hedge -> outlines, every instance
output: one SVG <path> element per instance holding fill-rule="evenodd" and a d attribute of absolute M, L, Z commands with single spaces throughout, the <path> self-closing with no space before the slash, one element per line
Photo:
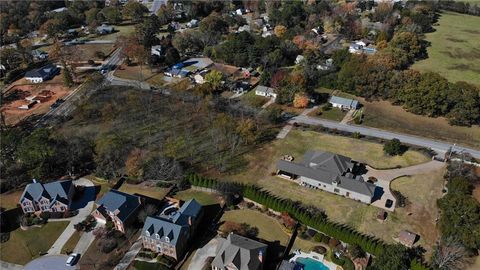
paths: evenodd
<path fill-rule="evenodd" d="M 338 239 L 347 244 L 356 244 L 369 253 L 377 256 L 382 253 L 386 244 L 381 240 L 374 237 L 359 232 L 347 225 L 336 223 L 329 220 L 320 210 L 312 212 L 311 207 L 307 208 L 299 202 L 295 202 L 289 199 L 282 198 L 275 196 L 264 190 L 254 185 L 250 185 L 237 183 L 230 183 L 231 187 L 241 192 L 244 197 L 263 205 L 276 211 L 281 212 L 287 212 L 291 216 L 302 223 L 319 231 L 331 237 Z M 217 190 L 225 188 L 225 182 L 221 182 L 216 180 L 203 177 L 196 174 L 189 174 L 186 178 L 190 185 L 200 187 L 213 189 Z"/>

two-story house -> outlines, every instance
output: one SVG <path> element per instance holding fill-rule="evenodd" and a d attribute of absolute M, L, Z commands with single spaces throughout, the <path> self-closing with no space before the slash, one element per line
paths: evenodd
<path fill-rule="evenodd" d="M 267 245 L 262 243 L 236 234 L 230 233 L 226 239 L 221 239 L 220 246 L 216 255 L 211 264 L 213 270 L 262 270 L 265 260 Z"/>
<path fill-rule="evenodd" d="M 202 207 L 196 200 L 192 199 L 183 204 L 178 211 L 174 211 L 167 214 L 163 213 L 158 216 L 151 216 L 147 217 L 142 231 L 143 247 L 178 260 L 184 255 L 188 242 L 194 234 L 203 214 Z"/>
<path fill-rule="evenodd" d="M 19 203 L 21 206 L 24 213 L 45 212 L 57 212 L 64 213 L 69 211 L 75 190 L 72 180 L 58 181 L 44 184 L 33 180 L 33 183 L 28 184 L 20 198 Z"/>
<path fill-rule="evenodd" d="M 100 223 L 105 224 L 108 219 L 109 219 L 113 222 L 115 229 L 124 233 L 126 226 L 132 223 L 137 217 L 138 212 L 141 208 L 141 201 L 140 197 L 133 195 L 121 192 L 113 189 L 108 192 L 99 200 L 95 203 L 99 206 L 92 214 L 96 219 Z"/>

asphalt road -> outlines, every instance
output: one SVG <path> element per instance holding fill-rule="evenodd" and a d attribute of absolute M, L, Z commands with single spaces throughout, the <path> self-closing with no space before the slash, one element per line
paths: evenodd
<path fill-rule="evenodd" d="M 389 140 L 396 138 L 404 143 L 423 147 L 430 148 L 440 154 L 448 152 L 453 145 L 452 143 L 443 142 L 415 136 L 391 132 L 374 128 L 343 124 L 337 122 L 314 118 L 304 115 L 300 115 L 293 118 L 289 121 L 292 123 L 296 122 L 311 125 L 320 125 L 327 128 L 350 132 L 358 132 L 364 135 Z M 475 158 L 480 158 L 480 151 L 478 150 L 457 145 L 454 147 L 454 151 L 459 152 L 464 152 L 468 153 Z"/>
<path fill-rule="evenodd" d="M 53 256 L 43 256 L 36 259 L 30 262 L 26 265 L 25 264 L 24 270 L 71 270 L 78 269 L 78 267 L 76 266 L 66 266 L 66 262 L 68 258 L 68 256 L 64 255 L 57 255 Z"/>

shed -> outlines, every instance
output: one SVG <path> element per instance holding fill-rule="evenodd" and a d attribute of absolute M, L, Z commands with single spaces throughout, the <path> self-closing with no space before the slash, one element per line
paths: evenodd
<path fill-rule="evenodd" d="M 418 235 L 414 233 L 407 230 L 404 230 L 400 232 L 398 236 L 398 241 L 402 244 L 407 247 L 412 247 L 419 237 Z"/>

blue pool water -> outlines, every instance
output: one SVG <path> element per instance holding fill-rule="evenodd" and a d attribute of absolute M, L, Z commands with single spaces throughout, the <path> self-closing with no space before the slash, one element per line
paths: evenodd
<path fill-rule="evenodd" d="M 310 258 L 305 258 L 301 257 L 296 259 L 296 262 L 303 265 L 303 270 L 328 270 L 330 269 L 321 262 Z"/>

